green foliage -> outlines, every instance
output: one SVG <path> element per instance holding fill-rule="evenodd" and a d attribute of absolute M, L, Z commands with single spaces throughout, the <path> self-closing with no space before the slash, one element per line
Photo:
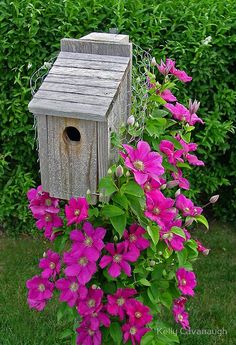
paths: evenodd
<path fill-rule="evenodd" d="M 92 31 L 107 31 L 112 27 L 117 27 L 120 32 L 129 34 L 133 42 L 148 50 L 158 58 L 168 56 L 177 60 L 179 66 L 188 70 L 193 77 L 193 82 L 189 84 L 188 94 L 201 101 L 199 115 L 206 123 L 204 131 L 197 131 L 195 138 L 199 142 L 201 157 L 206 163 L 206 170 L 189 171 L 194 189 L 193 194 L 199 193 L 200 188 L 206 192 L 200 197 L 205 198 L 210 194 L 221 191 L 221 201 L 214 209 L 222 215 L 234 217 L 236 204 L 232 203 L 228 195 L 236 195 L 236 162 L 234 156 L 236 141 L 232 131 L 234 119 L 235 83 L 233 64 L 235 53 L 234 45 L 235 1 L 231 0 L 221 1 L 206 0 L 194 1 L 181 0 L 153 1 L 98 0 L 66 1 L 49 0 L 45 2 L 37 0 L 5 0 L 0 6 L 1 39 L 0 67 L 1 77 L 1 95 L 0 110 L 1 114 L 0 131 L 1 152 L 0 157 L 0 222 L 2 227 L 12 233 L 30 230 L 29 218 L 25 211 L 26 199 L 25 194 L 29 186 L 39 182 L 36 144 L 34 138 L 33 119 L 26 108 L 31 96 L 29 86 L 29 78 L 35 70 L 58 52 L 61 37 L 72 37 L 77 38 Z M 159 120 L 147 128 L 151 132 L 157 128 L 161 129 L 163 121 Z M 181 88 L 182 101 L 187 101 L 187 91 Z"/>

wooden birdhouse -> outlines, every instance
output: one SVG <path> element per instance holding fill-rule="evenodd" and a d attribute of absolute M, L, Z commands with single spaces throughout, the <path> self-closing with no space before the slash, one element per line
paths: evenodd
<path fill-rule="evenodd" d="M 125 122 L 129 113 L 131 100 L 131 66 L 132 46 L 127 35 L 92 33 L 79 39 L 61 39 L 61 51 L 47 76 L 29 104 L 29 109 L 36 117 L 39 145 L 40 170 L 43 189 L 49 192 L 51 196 L 63 199 L 68 199 L 72 196 L 85 196 L 88 188 L 92 193 L 96 192 L 99 179 L 106 175 L 112 159 L 110 140 L 111 132 L 118 130 L 121 124 Z"/>

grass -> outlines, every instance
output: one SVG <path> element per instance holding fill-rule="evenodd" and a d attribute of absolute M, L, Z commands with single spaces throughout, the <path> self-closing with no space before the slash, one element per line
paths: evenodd
<path fill-rule="evenodd" d="M 236 319 L 235 287 L 236 279 L 235 260 L 236 234 L 232 226 L 212 224 L 210 231 L 206 233 L 198 230 L 198 237 L 202 239 L 205 245 L 211 248 L 210 256 L 206 257 L 201 256 L 195 264 L 195 271 L 198 277 L 198 287 L 196 291 L 196 296 L 189 304 L 190 321 L 193 333 L 199 330 L 220 330 L 225 333 L 216 335 L 180 334 L 181 344 L 186 345 L 232 345 L 236 344 Z M 28 310 L 26 302 L 26 294 L 25 281 L 37 273 L 38 258 L 41 257 L 47 246 L 46 242 L 25 237 L 15 240 L 1 236 L 0 242 L 0 345 L 62 345 L 67 344 L 58 338 L 62 325 L 56 323 L 56 315 L 57 305 L 55 301 L 50 302 L 43 313 Z M 173 323 L 173 329 L 179 329 Z"/>

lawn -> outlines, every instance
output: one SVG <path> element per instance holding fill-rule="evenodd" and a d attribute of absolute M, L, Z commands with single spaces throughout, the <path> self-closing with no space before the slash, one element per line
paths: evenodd
<path fill-rule="evenodd" d="M 216 224 L 212 223 L 210 230 L 204 234 L 202 229 L 196 230 L 206 246 L 210 247 L 211 251 L 208 257 L 201 256 L 195 264 L 195 269 L 198 279 L 198 287 L 196 291 L 196 296 L 189 304 L 190 321 L 192 328 L 192 334 L 184 334 L 180 335 L 182 345 L 236 345 L 236 302 L 235 298 L 236 276 L 236 262 L 235 258 L 236 238 L 235 229 L 231 226 Z M 25 281 L 39 272 L 37 268 L 38 258 L 41 257 L 47 246 L 47 242 L 26 237 L 16 240 L 0 236 L 0 243 L 0 345 L 65 345 L 66 343 L 59 339 L 58 335 L 62 325 L 56 323 L 56 310 L 57 306 L 56 302 L 49 303 L 44 312 L 30 311 L 26 303 L 26 294 Z M 198 330 L 208 332 L 220 334 L 198 334 Z M 180 330 L 173 322 L 173 330 Z"/>

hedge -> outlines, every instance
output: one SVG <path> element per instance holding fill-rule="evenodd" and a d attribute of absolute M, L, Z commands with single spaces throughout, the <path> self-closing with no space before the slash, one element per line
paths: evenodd
<path fill-rule="evenodd" d="M 233 64 L 235 53 L 235 35 L 233 31 L 236 18 L 236 6 L 233 0 L 220 1 L 206 0 L 193 1 L 181 0 L 170 1 L 116 0 L 83 0 L 79 1 L 69 0 L 49 0 L 44 2 L 37 0 L 6 0 L 1 2 L 0 26 L 1 30 L 0 41 L 1 96 L 0 107 L 1 112 L 0 133 L 1 150 L 0 155 L 0 223 L 2 228 L 9 233 L 16 234 L 30 230 L 32 224 L 29 216 L 25 194 L 28 188 L 39 182 L 39 171 L 33 118 L 26 109 L 31 96 L 29 85 L 30 75 L 59 50 L 59 44 L 62 37 L 78 38 L 92 31 L 106 31 L 116 26 L 119 32 L 129 34 L 132 41 L 151 52 L 157 60 L 166 56 L 176 59 L 180 67 L 186 70 L 194 78 L 187 91 L 182 90 L 182 102 L 187 101 L 187 93 L 201 101 L 201 109 L 199 115 L 206 123 L 205 130 L 197 132 L 196 139 L 200 146 L 201 159 L 205 160 L 207 168 L 190 173 L 195 197 L 200 189 L 205 191 L 204 195 L 198 195 L 203 203 L 210 194 L 221 193 L 221 201 L 215 209 L 216 214 L 232 221 L 236 206 L 232 201 L 236 194 L 236 161 L 234 157 L 236 142 L 233 132 L 235 92 L 235 82 Z"/>

